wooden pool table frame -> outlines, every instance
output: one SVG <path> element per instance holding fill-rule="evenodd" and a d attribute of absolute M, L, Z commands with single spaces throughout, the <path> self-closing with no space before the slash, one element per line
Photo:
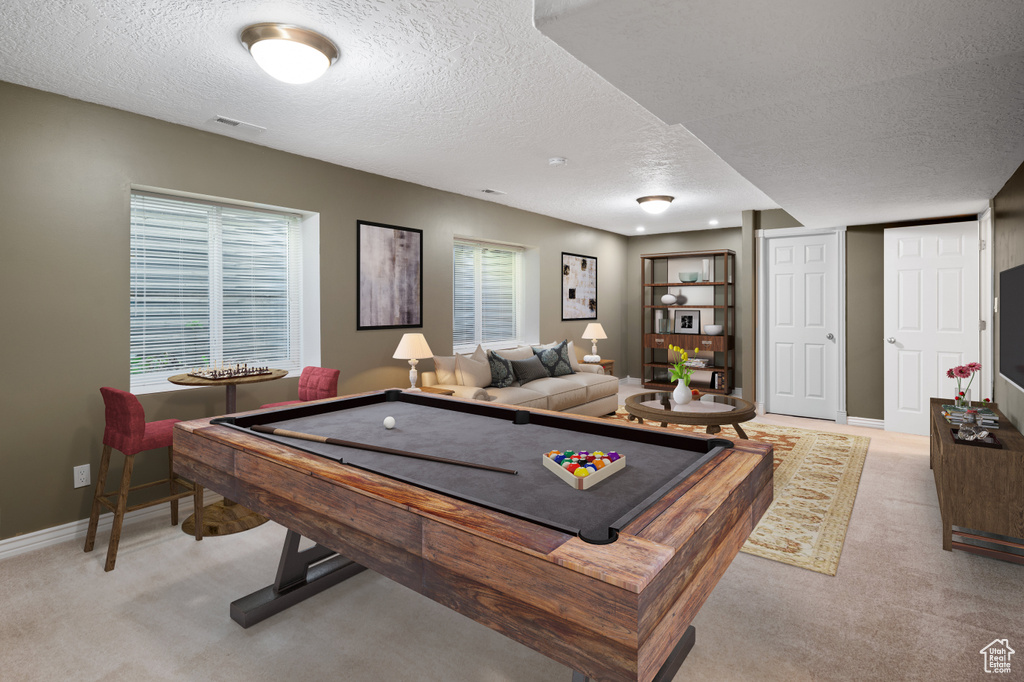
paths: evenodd
<path fill-rule="evenodd" d="M 175 424 L 175 472 L 265 515 L 298 534 L 410 588 L 574 669 L 574 678 L 649 682 L 672 674 L 693 641 L 692 620 L 773 499 L 772 446 L 747 440 L 723 451 L 622 530 L 617 541 L 604 545 L 587 544 L 577 537 L 251 435 L 203 419 Z M 607 424 L 605 419 L 571 416 Z M 458 399 L 437 397 L 438 401 L 464 402 Z"/>

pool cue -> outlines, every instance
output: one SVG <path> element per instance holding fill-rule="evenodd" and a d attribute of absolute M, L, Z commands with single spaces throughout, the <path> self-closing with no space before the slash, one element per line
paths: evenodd
<path fill-rule="evenodd" d="M 299 432 L 259 425 L 249 427 L 254 431 L 274 435 L 359 449 L 400 456 L 425 460 L 516 475 L 518 471 L 493 466 L 410 452 L 312 434 Z"/>

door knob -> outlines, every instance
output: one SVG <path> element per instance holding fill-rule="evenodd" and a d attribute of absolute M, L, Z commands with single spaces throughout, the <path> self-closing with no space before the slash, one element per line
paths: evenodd
<path fill-rule="evenodd" d="M 829 340 L 834 340 L 834 338 L 835 338 L 833 333 L 828 333 L 826 338 Z"/>
<path fill-rule="evenodd" d="M 885 339 L 886 342 L 890 344 L 894 344 L 896 341 L 894 337 L 889 337 Z"/>

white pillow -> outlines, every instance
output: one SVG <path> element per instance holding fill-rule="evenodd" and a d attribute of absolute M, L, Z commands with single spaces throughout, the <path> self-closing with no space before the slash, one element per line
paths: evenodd
<path fill-rule="evenodd" d="M 437 379 L 437 383 L 443 385 L 458 385 L 456 366 L 456 357 L 433 356 Z"/>
<path fill-rule="evenodd" d="M 455 359 L 456 375 L 459 385 L 480 388 L 485 388 L 491 384 L 491 373 L 489 361 L 485 358 L 483 361 L 479 361 L 474 358 L 475 352 L 473 356 L 457 355 Z"/>
<path fill-rule="evenodd" d="M 532 347 L 528 345 L 524 345 L 509 349 L 497 349 L 497 351 L 501 357 L 510 360 L 525 360 L 535 356 Z"/>

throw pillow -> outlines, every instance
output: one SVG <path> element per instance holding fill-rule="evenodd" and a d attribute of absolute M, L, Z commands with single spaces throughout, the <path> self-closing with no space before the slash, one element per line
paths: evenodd
<path fill-rule="evenodd" d="M 516 379 L 511 361 L 492 351 L 488 356 L 489 365 L 491 374 L 490 385 L 496 388 L 504 388 L 510 386 Z"/>
<path fill-rule="evenodd" d="M 566 340 L 569 360 L 574 373 L 582 371 L 575 351 L 574 342 Z M 553 348 L 561 342 L 554 342 L 535 347 L 533 349 L 539 348 L 546 349 Z"/>
<path fill-rule="evenodd" d="M 451 357 L 433 356 L 437 378 L 437 383 L 441 385 L 459 385 L 456 373 L 456 357 Z"/>
<path fill-rule="evenodd" d="M 537 356 L 524 360 L 512 360 L 511 363 L 516 377 L 521 385 L 525 385 L 529 382 L 539 379 L 546 378 L 549 376 L 546 369 Z"/>
<path fill-rule="evenodd" d="M 569 359 L 568 352 L 567 341 L 564 341 L 552 347 L 547 348 L 541 347 L 533 347 L 534 353 L 540 360 L 549 376 L 554 377 L 566 375 L 574 373 Z"/>
<path fill-rule="evenodd" d="M 534 355 L 532 348 L 528 345 L 523 345 L 508 349 L 499 349 L 498 352 L 505 358 L 511 360 L 519 360 L 528 359 Z"/>
<path fill-rule="evenodd" d="M 480 388 L 485 388 L 491 384 L 492 378 L 490 364 L 487 360 L 485 354 L 483 361 L 476 360 L 474 352 L 474 356 L 456 355 L 456 376 L 459 385 Z"/>

